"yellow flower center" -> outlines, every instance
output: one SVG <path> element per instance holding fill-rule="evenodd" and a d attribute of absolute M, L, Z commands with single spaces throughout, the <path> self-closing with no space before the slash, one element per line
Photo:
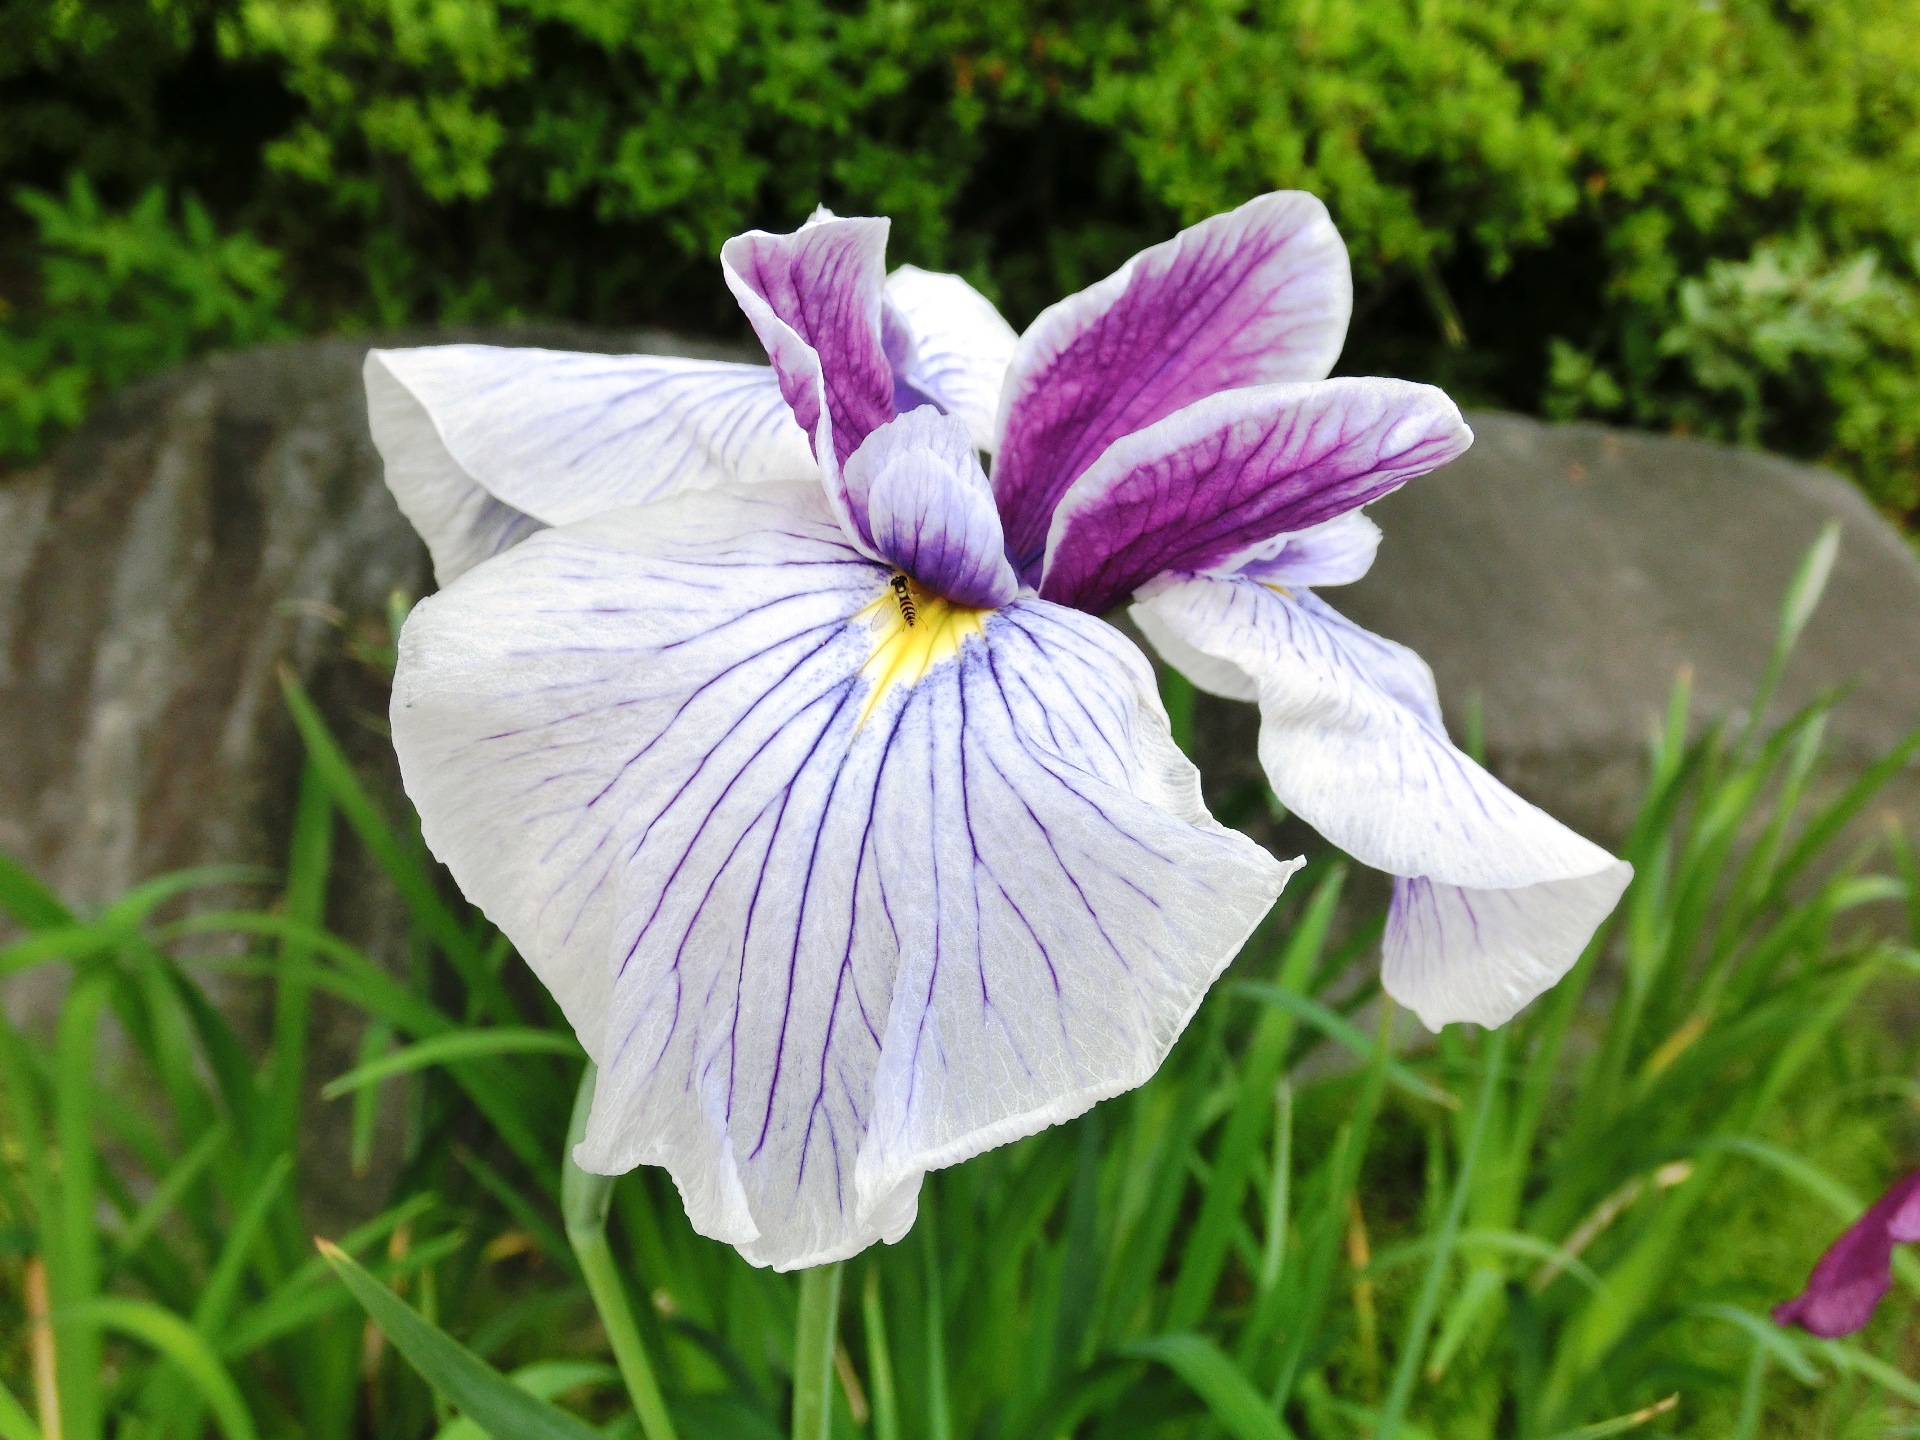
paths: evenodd
<path fill-rule="evenodd" d="M 985 620 L 993 611 L 960 606 L 924 590 L 905 575 L 894 574 L 886 591 L 854 617 L 868 624 L 873 638 L 873 649 L 861 672 L 871 686 L 855 726 L 860 727 L 895 687 L 911 687 L 935 667 L 957 655 L 968 637 L 984 633 Z"/>

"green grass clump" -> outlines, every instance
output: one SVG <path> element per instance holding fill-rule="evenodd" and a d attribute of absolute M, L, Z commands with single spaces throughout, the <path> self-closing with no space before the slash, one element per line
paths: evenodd
<path fill-rule="evenodd" d="M 1857 1342 L 1820 1342 L 1772 1327 L 1765 1314 L 1914 1149 L 1916 1036 L 1880 1015 L 1914 983 L 1920 882 L 1903 842 L 1860 840 L 1866 808 L 1920 737 L 1852 783 L 1829 782 L 1819 764 L 1828 697 L 1775 726 L 1691 725 L 1684 682 L 1651 751 L 1649 787 L 1625 852 L 1638 873 L 1615 918 L 1568 979 L 1499 1033 L 1453 1027 L 1430 1044 L 1404 1045 L 1372 970 L 1379 923 L 1343 911 L 1344 864 L 1322 861 L 1297 879 L 1151 1082 L 1071 1123 L 929 1178 L 914 1231 L 845 1265 L 837 1307 L 801 1305 L 799 1279 L 760 1271 L 691 1232 L 665 1175 L 646 1169 L 607 1183 L 562 1163 L 583 1061 L 553 1007 L 516 981 L 508 948 L 431 869 L 411 825 L 393 824 L 343 759 L 301 691 L 287 693 L 309 751 L 287 869 L 278 883 L 216 871 L 166 877 L 80 918 L 15 866 L 0 867 L 0 899 L 24 934 L 0 953 L 0 973 L 65 965 L 68 998 L 51 1037 L 0 1028 L 0 1438 L 94 1440 L 512 1436 L 776 1437 L 786 1433 L 796 1349 L 832 1363 L 830 1433 L 884 1440 L 1152 1440 L 1163 1437 L 1573 1440 L 1628 1432 L 1734 1438 L 1908 1434 L 1920 1411 L 1908 1338 L 1920 1268 L 1903 1261 L 1894 1298 Z M 407 1145 L 384 1210 L 317 1253 L 301 1221 L 303 1103 L 321 1078 L 366 1137 L 381 1105 L 404 1108 Z M 398 979 L 325 928 L 329 876 L 342 846 L 363 846 L 406 900 L 422 965 Z M 364 1063 L 342 1077 L 314 1076 L 305 1057 L 314 998 L 325 992 L 365 1015 Z M 261 976 L 274 998 L 273 1042 L 254 1056 L 208 997 L 216 977 Z M 191 890 L 253 883 L 272 899 L 258 908 L 178 914 Z M 1822 551 L 1789 599 L 1774 678 L 1818 590 Z"/>

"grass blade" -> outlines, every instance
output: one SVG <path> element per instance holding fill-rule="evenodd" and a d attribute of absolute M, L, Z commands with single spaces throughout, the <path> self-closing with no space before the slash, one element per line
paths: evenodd
<path fill-rule="evenodd" d="M 1283 1410 L 1298 1378 L 1307 1348 L 1320 1328 L 1344 1234 L 1350 1199 L 1357 1186 L 1364 1156 L 1383 1099 L 1391 1049 L 1394 1003 L 1384 999 L 1371 1057 L 1361 1083 L 1352 1117 L 1344 1128 L 1325 1167 L 1326 1187 L 1313 1237 L 1303 1248 L 1303 1281 L 1294 1297 L 1285 1289 L 1276 1289 L 1271 1296 L 1292 1298 L 1289 1338 L 1281 1358 L 1272 1398 L 1275 1413 Z M 1249 1333 L 1264 1331 L 1268 1316 L 1262 1306 Z"/>
<path fill-rule="evenodd" d="M 310 949 L 292 937 L 282 939 L 282 967 L 276 981 L 271 1075 L 262 1124 L 261 1153 L 270 1155 L 293 1150 L 298 1132 L 305 1085 L 308 1022 L 311 991 L 306 975 Z M 309 760 L 303 770 L 295 815 L 285 896 L 286 915 L 297 922 L 318 927 L 323 921 L 331 860 L 333 821 L 331 799 L 316 766 Z"/>
<path fill-rule="evenodd" d="M 573 1162 L 573 1149 L 585 1135 L 598 1073 L 589 1061 L 580 1080 L 570 1126 L 563 1149 L 561 1191 L 566 1233 L 615 1356 L 618 1367 L 646 1440 L 676 1440 L 676 1432 L 665 1405 L 628 1296 L 609 1247 L 606 1231 L 614 1177 L 589 1174 Z"/>
<path fill-rule="evenodd" d="M 43 1440 L 42 1431 L 12 1393 L 4 1384 L 0 1384 L 0 1440 Z"/>
<path fill-rule="evenodd" d="M 1482 1061 L 1484 1067 L 1481 1088 L 1454 1189 L 1416 1305 L 1408 1321 L 1389 1392 L 1376 1429 L 1376 1440 L 1392 1440 L 1398 1431 L 1426 1350 L 1428 1336 L 1468 1199 L 1498 1084 L 1506 1047 L 1507 1030 L 1499 1028 L 1487 1035 Z"/>
<path fill-rule="evenodd" d="M 1160 1362 L 1176 1373 L 1203 1400 L 1214 1420 L 1236 1440 L 1288 1440 L 1289 1432 L 1274 1410 L 1238 1367 L 1212 1341 L 1195 1334 L 1165 1334 L 1119 1347 L 1119 1354 Z"/>
<path fill-rule="evenodd" d="M 41 930 L 78 923 L 76 918 L 40 880 L 4 853 L 0 851 L 0 907 L 25 929 Z"/>
<path fill-rule="evenodd" d="M 1184 1252 L 1167 1314 L 1166 1329 L 1185 1332 L 1197 1325 L 1217 1288 L 1271 1107 L 1269 1098 L 1292 1043 L 1298 1012 L 1284 1005 L 1269 1005 L 1261 1015 L 1247 1049 L 1234 1106 L 1217 1149 L 1202 1208 Z M 1304 999 L 1304 989 L 1318 961 L 1343 887 L 1345 869 L 1336 865 L 1317 886 L 1282 955 L 1275 992 Z"/>
<path fill-rule="evenodd" d="M 583 1386 L 619 1383 L 619 1373 L 614 1367 L 594 1362 L 544 1361 L 516 1368 L 508 1377 L 513 1384 L 543 1401 Z M 478 1440 L 487 1433 L 468 1417 L 462 1416 L 451 1421 L 438 1431 L 433 1440 Z"/>
<path fill-rule="evenodd" d="M 131 1221 L 115 1240 L 119 1259 L 125 1260 L 133 1256 L 215 1161 L 230 1138 L 229 1128 L 222 1122 L 209 1128 L 157 1185 Z"/>
<path fill-rule="evenodd" d="M 518 1012 L 469 932 L 446 906 L 428 873 L 407 853 L 373 803 L 304 690 L 289 669 L 281 677 L 284 697 L 312 762 L 326 784 L 336 806 L 369 853 L 401 893 L 412 915 L 450 960 L 470 990 L 500 1020 L 519 1019 Z"/>
<path fill-rule="evenodd" d="M 216 1356 L 204 1337 L 180 1316 L 148 1302 L 117 1296 L 98 1299 L 80 1307 L 82 1317 L 91 1325 L 107 1328 L 140 1340 L 167 1356 L 186 1375 L 206 1404 L 227 1440 L 256 1440 L 257 1433 L 244 1400 L 230 1373 Z"/>
<path fill-rule="evenodd" d="M 580 1046 L 571 1035 L 522 1027 L 502 1027 L 460 1031 L 439 1035 L 364 1063 L 329 1082 L 320 1093 L 328 1101 L 387 1079 L 437 1065 L 500 1055 L 540 1053 L 581 1056 Z"/>
<path fill-rule="evenodd" d="M 897 1395 L 883 1309 L 879 1265 L 870 1260 L 867 1265 L 862 1300 L 862 1317 L 867 1352 L 874 1432 L 874 1440 L 901 1440 Z"/>
<path fill-rule="evenodd" d="M 1293 1122 L 1293 1089 L 1291 1083 L 1283 1079 L 1275 1087 L 1274 1147 L 1269 1202 L 1266 1218 L 1262 1259 L 1258 1280 L 1261 1294 L 1271 1292 L 1278 1284 L 1284 1270 L 1285 1253 L 1291 1221 L 1291 1205 Z"/>
<path fill-rule="evenodd" d="M 64 1440 L 97 1440 L 102 1432 L 101 1344 L 98 1326 L 82 1308 L 98 1294 L 101 1280 L 95 1185 L 96 1148 L 93 1124 L 94 1065 L 100 1017 L 107 997 L 106 976 L 97 974 L 78 979 L 69 992 L 58 1023 L 56 1085 L 54 1103 L 60 1174 L 60 1203 L 57 1218 L 51 1217 L 57 1242 L 47 1246 L 50 1291 L 53 1308 Z"/>
<path fill-rule="evenodd" d="M 1856 1345 L 1839 1339 L 1812 1343 L 1809 1347 L 1825 1355 L 1838 1371 L 1854 1373 L 1864 1377 L 1911 1405 L 1920 1405 L 1920 1384 L 1890 1364 L 1862 1350 Z"/>
<path fill-rule="evenodd" d="M 598 1433 L 583 1422 L 528 1393 L 421 1316 L 336 1245 L 318 1239 L 320 1253 L 383 1332 L 420 1375 L 455 1406 L 499 1440 L 599 1440 Z"/>
<path fill-rule="evenodd" d="M 1359 1028 L 1330 1008 L 1309 997 L 1275 985 L 1258 982 L 1242 982 L 1234 987 L 1236 991 L 1263 1003 L 1288 1011 L 1361 1059 L 1367 1059 L 1373 1054 L 1374 1046 Z M 1459 1099 L 1398 1061 L 1388 1061 L 1385 1073 L 1397 1088 L 1418 1099 L 1451 1110 L 1459 1108 Z"/>
<path fill-rule="evenodd" d="M 1743 750 L 1759 731 L 1797 641 L 1819 605 L 1837 557 L 1841 536 L 1841 522 L 1832 519 L 1825 525 L 1800 562 L 1787 587 L 1779 614 L 1774 644 L 1738 748 Z"/>
<path fill-rule="evenodd" d="M 269 1217 L 271 1209 L 293 1172 L 293 1157 L 284 1153 L 268 1167 L 230 1226 L 220 1254 L 202 1290 L 193 1314 L 194 1327 L 211 1340 L 225 1328 L 239 1290 L 247 1260 Z"/>
<path fill-rule="evenodd" d="M 1676 1408 L 1679 1396 L 1674 1393 L 1653 1404 L 1626 1415 L 1560 1432 L 1550 1440 L 1598 1440 L 1638 1428 Z"/>

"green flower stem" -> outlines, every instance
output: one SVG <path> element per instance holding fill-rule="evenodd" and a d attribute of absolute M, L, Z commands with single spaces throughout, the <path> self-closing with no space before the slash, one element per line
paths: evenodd
<path fill-rule="evenodd" d="M 871 1385 L 875 1440 L 899 1440 L 898 1405 L 881 1295 L 879 1264 L 870 1261 L 867 1267 L 863 1296 L 863 1315 Z"/>
<path fill-rule="evenodd" d="M 833 1370 L 842 1274 L 841 1262 L 802 1271 L 795 1335 L 792 1440 L 829 1440 L 831 1432 Z"/>
<path fill-rule="evenodd" d="M 572 1151 L 584 1133 L 594 1091 L 596 1067 L 588 1061 L 576 1097 L 562 1165 L 562 1206 L 567 1235 L 606 1333 L 646 1440 L 678 1440 L 605 1233 L 614 1178 L 589 1174 L 572 1161 Z"/>

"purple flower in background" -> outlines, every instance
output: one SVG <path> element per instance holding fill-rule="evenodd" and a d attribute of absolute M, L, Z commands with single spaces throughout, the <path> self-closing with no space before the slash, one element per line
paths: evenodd
<path fill-rule="evenodd" d="M 792 236 L 741 235 L 722 252 L 726 273 L 774 367 L 453 347 L 369 356 L 370 415 L 395 493 L 430 545 L 445 589 L 416 608 L 402 633 L 392 712 L 395 746 L 428 843 L 551 989 L 600 1071 L 579 1163 L 606 1174 L 653 1162 L 670 1169 L 696 1228 L 780 1269 L 819 1264 L 905 1233 L 924 1173 L 1060 1121 L 1146 1079 L 1293 870 L 1207 815 L 1138 649 L 1101 619 L 1039 597 L 1017 577 L 976 444 L 989 396 L 912 318 L 938 308 L 972 348 L 1011 338 L 992 311 L 950 277 L 909 276 L 890 304 L 883 269 L 884 221 L 819 218 Z"/>
<path fill-rule="evenodd" d="M 1863 1329 L 1890 1287 L 1893 1244 L 1920 1240 L 1920 1170 L 1902 1177 L 1832 1244 L 1816 1264 L 1802 1294 L 1773 1308 L 1776 1324 L 1798 1326 L 1821 1338 L 1837 1338 Z"/>

